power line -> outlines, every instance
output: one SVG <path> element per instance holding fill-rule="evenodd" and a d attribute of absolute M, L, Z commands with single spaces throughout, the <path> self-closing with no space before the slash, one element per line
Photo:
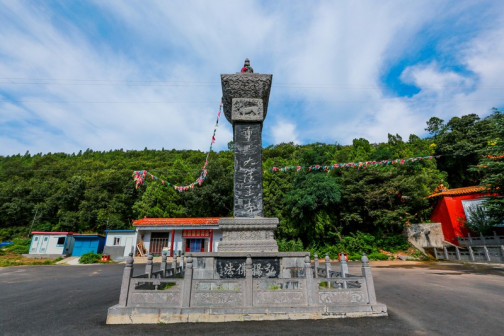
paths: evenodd
<path fill-rule="evenodd" d="M 78 85 L 101 86 L 107 86 L 121 84 L 129 86 L 217 86 L 222 84 L 216 81 L 173 81 L 151 80 L 128 80 L 106 79 L 77 79 L 63 78 L 59 79 L 55 78 L 33 78 L 11 77 L 0 78 L 0 84 L 23 85 L 38 85 L 42 84 L 59 85 Z M 344 83 L 297 83 L 273 82 L 271 87 L 292 88 L 300 88 L 304 89 L 311 88 L 332 88 L 364 90 L 384 88 L 376 85 L 350 86 Z M 428 89 L 463 88 L 467 88 L 467 85 L 452 85 L 448 86 L 438 85 L 432 86 L 424 86 L 421 88 Z M 504 86 L 483 86 L 478 89 L 492 89 L 499 90 L 504 89 Z"/>

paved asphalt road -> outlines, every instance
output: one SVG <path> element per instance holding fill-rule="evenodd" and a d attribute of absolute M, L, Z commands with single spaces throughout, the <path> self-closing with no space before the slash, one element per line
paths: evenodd
<path fill-rule="evenodd" d="M 199 323 L 167 325 L 106 325 L 105 321 L 108 307 L 118 303 L 120 283 L 123 265 L 37 266 L 0 268 L 0 335 L 193 335 L 388 335 L 504 335 L 504 268 L 500 266 L 467 265 L 443 263 L 412 265 L 402 263 L 397 265 L 372 264 L 378 300 L 388 306 L 389 317 L 321 320 L 248 322 L 216 323 Z M 359 263 L 351 264 L 350 273 L 358 273 Z"/>

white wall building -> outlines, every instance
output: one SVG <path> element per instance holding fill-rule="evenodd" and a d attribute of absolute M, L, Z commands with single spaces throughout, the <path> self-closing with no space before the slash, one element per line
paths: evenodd
<path fill-rule="evenodd" d="M 110 255 L 112 259 L 121 259 L 129 255 L 129 253 L 135 253 L 136 247 L 137 238 L 137 234 L 136 230 L 105 230 L 106 236 L 105 246 L 102 254 Z"/>

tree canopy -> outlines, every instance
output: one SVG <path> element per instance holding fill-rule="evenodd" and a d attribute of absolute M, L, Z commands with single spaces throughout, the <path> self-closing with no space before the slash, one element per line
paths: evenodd
<path fill-rule="evenodd" d="M 405 224 L 429 220 L 431 205 L 426 198 L 441 183 L 453 187 L 483 184 L 488 186 L 499 196 L 503 195 L 504 118 L 500 111 L 496 110 L 483 120 L 474 114 L 453 118 L 446 122 L 433 116 L 427 123 L 428 137 L 423 139 L 411 134 L 407 140 L 396 134 L 389 134 L 387 142 L 374 144 L 363 138 L 355 139 L 351 145 L 315 143 L 304 145 L 285 143 L 266 147 L 263 151 L 264 216 L 280 218 L 280 225 L 277 234 L 280 239 L 301 241 L 306 246 L 322 242 L 337 243 L 342 241 L 342 237 L 358 231 L 386 236 L 401 232 Z M 70 154 L 59 153 L 14 155 L 0 158 L 0 240 L 28 234 L 29 230 L 52 231 L 100 232 L 107 229 L 121 229 L 130 227 L 132 220 L 144 217 L 187 217 L 232 216 L 233 200 L 233 147 L 231 142 L 228 150 L 210 154 L 207 178 L 202 186 L 188 192 L 179 192 L 156 181 L 149 181 L 137 189 L 131 175 L 134 170 L 145 169 L 174 184 L 185 185 L 193 182 L 199 175 L 205 160 L 205 153 L 191 150 L 155 150 L 125 151 L 121 149 L 104 152 L 87 151 Z M 272 166 L 325 165 L 351 162 L 389 160 L 428 156 L 436 158 L 392 164 L 371 164 L 358 167 L 316 171 L 296 170 L 272 172 Z M 496 223 L 503 219 L 503 197 L 493 197 L 487 207 Z"/>

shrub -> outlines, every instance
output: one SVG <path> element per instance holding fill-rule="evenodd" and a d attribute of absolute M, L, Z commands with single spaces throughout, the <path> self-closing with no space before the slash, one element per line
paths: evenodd
<path fill-rule="evenodd" d="M 80 257 L 79 262 L 81 264 L 90 264 L 99 262 L 101 259 L 101 254 L 98 254 L 93 252 L 89 252 L 84 254 Z"/>
<path fill-rule="evenodd" d="M 389 260 L 389 256 L 385 254 L 378 252 L 374 252 L 368 255 L 369 260 Z"/>
<path fill-rule="evenodd" d="M 294 240 L 279 239 L 278 241 L 277 239 L 278 248 L 280 252 L 299 252 L 304 251 L 303 245 L 300 239 Z"/>
<path fill-rule="evenodd" d="M 364 233 L 358 231 L 342 237 L 341 241 L 331 245 L 327 244 L 323 245 L 315 244 L 309 246 L 308 249 L 313 257 L 316 252 L 320 258 L 323 258 L 327 252 L 332 260 L 338 258 L 338 253 L 344 252 L 348 253 L 349 260 L 360 260 L 362 253 L 366 253 L 371 260 L 387 260 L 388 256 L 379 252 L 380 249 L 391 252 L 394 252 L 400 250 L 407 250 L 410 246 L 406 238 L 402 235 L 382 236 L 378 238 L 370 234 Z"/>
<path fill-rule="evenodd" d="M 31 244 L 31 239 L 27 238 L 17 238 L 13 240 L 13 244 L 9 245 L 4 248 L 5 252 L 9 253 L 18 254 L 26 254 L 29 252 L 30 242 Z"/>
<path fill-rule="evenodd" d="M 401 250 L 407 250 L 410 246 L 409 242 L 405 236 L 401 234 L 396 234 L 398 235 L 385 236 L 378 239 L 377 238 L 376 245 L 379 247 L 383 250 L 390 252 L 395 252 Z"/>

